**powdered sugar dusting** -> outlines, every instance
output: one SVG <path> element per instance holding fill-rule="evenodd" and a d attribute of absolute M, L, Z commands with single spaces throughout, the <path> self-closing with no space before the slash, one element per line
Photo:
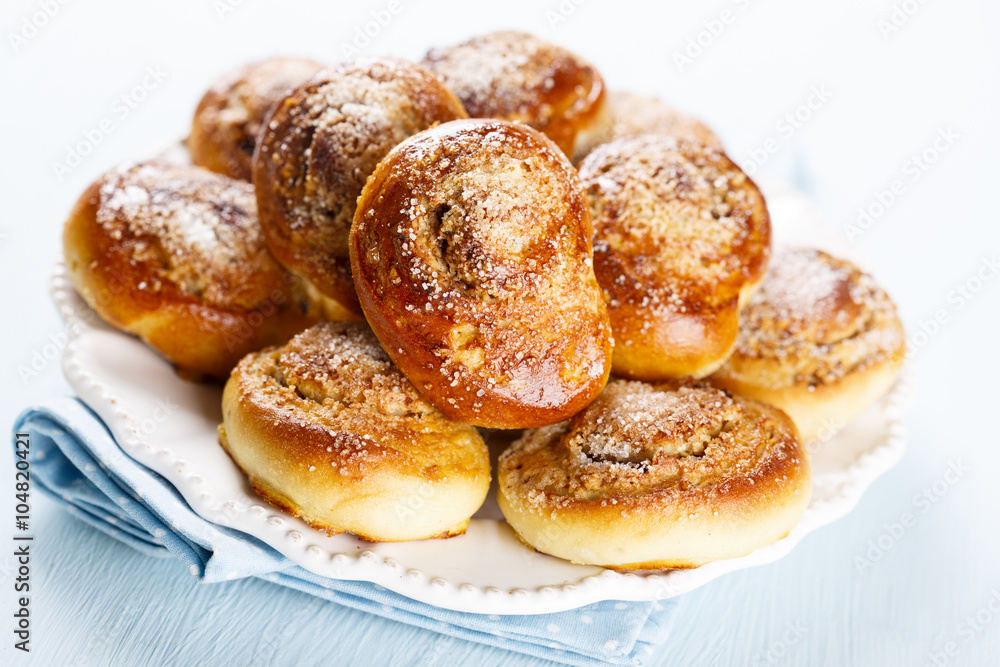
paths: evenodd
<path fill-rule="evenodd" d="M 688 139 L 721 149 L 722 144 L 719 138 L 701 121 L 678 110 L 658 99 L 625 92 L 610 92 L 608 101 L 612 120 L 611 135 L 608 140 L 643 134 L 656 134 L 672 136 Z"/>
<path fill-rule="evenodd" d="M 219 305 L 254 305 L 263 298 L 250 281 L 243 280 L 245 275 L 273 275 L 276 285 L 281 271 L 267 252 L 258 225 L 254 193 L 251 185 L 196 167 L 147 162 L 122 167 L 105 175 L 100 188 L 100 203 L 95 218 L 112 240 L 129 249 L 134 259 L 159 267 L 160 272 L 142 287 L 154 293 L 165 280 L 208 302 Z"/>
<path fill-rule="evenodd" d="M 617 383 L 585 411 L 584 417 L 576 420 L 577 427 L 567 445 L 572 450 L 579 448 L 580 455 L 597 463 L 647 462 L 663 456 L 702 455 L 709 438 L 720 430 L 726 422 L 737 418 L 740 412 L 732 398 L 721 392 L 703 389 L 699 390 L 683 387 L 677 392 L 658 391 L 651 385 L 637 383 L 630 385 Z"/>
<path fill-rule="evenodd" d="M 193 163 L 236 178 L 249 180 L 251 176 L 251 160 L 261 128 L 270 109 L 289 92 L 322 69 L 322 64 L 312 60 L 295 58 L 273 58 L 244 66 L 220 78 L 205 95 L 199 104 L 194 120 L 190 144 Z"/>
<path fill-rule="evenodd" d="M 846 375 L 897 354 L 905 344 L 905 335 L 892 301 L 870 276 L 849 262 L 835 258 L 820 250 L 804 248 L 782 248 L 775 253 L 769 272 L 742 312 L 740 333 L 735 355 L 720 372 L 738 376 L 745 360 L 768 360 L 772 362 L 758 369 L 763 375 L 748 380 L 768 386 L 803 384 L 811 386 L 835 382 Z"/>
<path fill-rule="evenodd" d="M 457 94 L 473 117 L 502 117 L 508 120 L 530 120 L 539 102 L 539 94 L 546 86 L 546 79 L 550 89 L 552 84 L 547 68 L 556 55 L 558 47 L 530 35 L 513 32 L 501 32 L 475 38 L 467 42 L 447 48 L 431 49 L 424 61 Z"/>
<path fill-rule="evenodd" d="M 259 172 L 255 177 L 269 238 L 293 268 L 309 276 L 320 288 L 339 300 L 354 292 L 348 255 L 348 234 L 355 215 L 357 199 L 365 183 L 379 161 L 400 141 L 437 123 L 465 117 L 461 104 L 430 72 L 401 60 L 390 58 L 369 58 L 327 69 L 277 106 L 260 146 Z"/>
<path fill-rule="evenodd" d="M 595 228 L 595 257 L 598 267 L 612 263 L 620 269 L 612 274 L 598 270 L 598 279 L 614 300 L 622 298 L 660 300 L 677 296 L 683 299 L 695 284 L 695 292 L 708 292 L 707 296 L 726 303 L 766 258 L 769 246 L 769 220 L 763 210 L 763 198 L 746 176 L 719 151 L 666 136 L 644 135 L 619 139 L 593 151 L 580 166 L 580 175 L 587 190 Z"/>
<path fill-rule="evenodd" d="M 750 483 L 773 461 L 799 455 L 798 443 L 789 421 L 773 408 L 731 394 L 704 383 L 677 382 L 653 384 L 613 380 L 590 406 L 567 422 L 528 431 L 500 457 L 500 480 L 541 513 L 575 499 L 622 505 L 623 510 L 666 495 L 726 493 L 732 484 Z"/>
<path fill-rule="evenodd" d="M 128 208 L 135 210 L 139 207 L 148 204 L 150 200 L 150 196 L 146 189 L 135 185 L 128 184 L 118 189 L 113 189 L 109 188 L 110 195 L 105 204 L 110 209 L 114 211 L 121 211 Z"/>
<path fill-rule="evenodd" d="M 852 289 L 852 283 L 862 278 L 861 272 L 855 267 L 845 262 L 838 262 L 822 251 L 807 249 L 798 250 L 780 249 L 775 253 L 769 272 L 750 302 L 754 309 L 768 309 L 775 318 L 792 326 L 797 326 L 828 317 L 841 318 L 850 316 L 850 308 L 837 308 L 838 301 L 847 306 L 863 305 L 866 295 L 864 289 Z"/>
<path fill-rule="evenodd" d="M 592 270 L 589 249 L 591 231 L 578 178 L 563 154 L 528 127 L 493 121 L 463 121 L 444 125 L 405 142 L 382 164 L 387 175 L 379 190 L 366 189 L 354 233 L 360 273 L 358 279 L 379 296 L 374 300 L 387 318 L 412 335 L 426 336 L 418 344 L 435 353 L 433 364 L 444 380 L 444 396 L 438 396 L 440 407 L 484 412 L 492 397 L 546 407 L 562 406 L 583 387 L 597 386 L 606 371 L 610 342 L 606 312 Z M 394 357 L 404 369 L 415 360 L 403 354 Z M 427 385 L 428 396 L 440 391 Z"/>
<path fill-rule="evenodd" d="M 324 323 L 308 329 L 280 348 L 272 348 L 244 359 L 235 373 L 246 401 L 256 404 L 279 422 L 294 425 L 303 444 L 313 443 L 340 473 L 364 475 L 377 470 L 376 466 L 390 457 L 395 460 L 394 473 L 404 475 L 412 464 L 414 474 L 423 475 L 430 483 L 447 474 L 450 465 L 478 470 L 485 462 L 485 446 L 474 428 L 449 420 L 425 400 L 390 361 L 366 323 Z M 309 439 L 309 432 L 322 433 L 322 438 Z"/>
<path fill-rule="evenodd" d="M 602 117 L 605 110 L 603 80 L 593 67 L 569 51 L 529 34 L 512 31 L 501 31 L 477 37 L 455 46 L 430 50 L 422 63 L 435 71 L 445 84 L 456 93 L 473 118 L 495 118 L 523 122 L 544 132 L 567 154 L 572 155 L 577 133 L 590 130 Z"/>
<path fill-rule="evenodd" d="M 293 338 L 281 351 L 277 361 L 276 376 L 281 383 L 293 387 L 305 397 L 318 403 L 333 402 L 345 407 L 365 403 L 374 411 L 397 416 L 421 416 L 435 412 L 434 408 L 422 398 L 390 360 L 367 325 L 356 323 L 328 323 L 315 326 Z"/>

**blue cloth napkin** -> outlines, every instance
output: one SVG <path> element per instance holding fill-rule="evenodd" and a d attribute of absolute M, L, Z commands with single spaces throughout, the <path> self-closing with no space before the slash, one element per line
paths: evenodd
<path fill-rule="evenodd" d="M 59 397 L 23 411 L 15 424 L 15 432 L 30 432 L 30 459 L 33 484 L 64 504 L 67 510 L 83 521 L 146 554 L 162 557 L 171 555 L 186 563 L 191 573 L 206 583 L 254 576 L 356 609 L 447 635 L 572 665 L 641 665 L 654 647 L 667 639 L 679 602 L 677 598 L 660 602 L 601 602 L 568 612 L 527 616 L 470 614 L 441 609 L 405 597 L 372 583 L 329 579 L 300 568 L 266 544 L 244 533 L 209 522 L 194 513 L 169 482 L 127 456 L 114 440 L 104 423 L 79 400 Z"/>

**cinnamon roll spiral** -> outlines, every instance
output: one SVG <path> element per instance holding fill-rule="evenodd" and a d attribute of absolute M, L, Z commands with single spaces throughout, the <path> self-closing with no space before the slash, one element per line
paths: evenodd
<path fill-rule="evenodd" d="M 543 135 L 527 126 L 500 121 L 464 120 L 445 124 L 404 141 L 382 161 L 364 188 L 351 232 L 351 260 L 360 303 L 375 333 L 397 365 L 427 398 L 450 417 L 482 426 L 514 428 L 553 423 L 580 410 L 600 392 L 608 377 L 612 344 L 606 308 L 593 273 L 591 257 L 592 230 L 579 179 L 564 155 Z"/>
<path fill-rule="evenodd" d="M 781 248 L 775 253 L 769 272 L 741 314 L 740 336 L 733 354 L 711 378 L 714 383 L 780 407 L 794 419 L 804 439 L 832 434 L 858 416 L 890 388 L 905 357 L 905 334 L 893 302 L 872 277 L 854 265 L 819 250 L 804 248 Z"/>
<path fill-rule="evenodd" d="M 591 405 L 568 421 L 528 431 L 499 457 L 499 504 L 509 524 L 527 544 L 540 551 L 576 562 L 622 570 L 696 567 L 715 560 L 741 556 L 784 536 L 801 519 L 811 492 L 809 460 L 788 417 L 775 408 L 702 383 L 665 382 L 654 384 L 614 379 Z"/>
<path fill-rule="evenodd" d="M 487 495 L 490 482 L 489 454 L 476 428 L 450 420 L 428 403 L 393 365 L 366 324 L 341 322 L 316 325 L 282 346 L 251 354 L 240 362 L 225 387 L 220 442 L 249 479 L 254 490 L 271 503 L 332 534 L 348 531 L 370 541 L 399 541 L 460 535 Z"/>

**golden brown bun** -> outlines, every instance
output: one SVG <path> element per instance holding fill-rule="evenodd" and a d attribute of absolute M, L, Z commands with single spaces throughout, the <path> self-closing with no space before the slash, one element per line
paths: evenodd
<path fill-rule="evenodd" d="M 461 534 L 485 498 L 490 482 L 488 450 L 475 428 L 449 420 L 425 400 L 391 362 L 364 323 L 325 323 L 306 330 L 282 347 L 251 354 L 242 360 L 225 386 L 220 441 L 263 498 L 319 529 L 332 533 L 349 532 L 371 541 L 403 541 Z"/>
<path fill-rule="evenodd" d="M 709 127 L 694 117 L 680 111 L 658 99 L 620 91 L 609 92 L 608 102 L 611 118 L 611 129 L 608 141 L 624 137 L 645 134 L 655 134 L 673 136 L 698 142 L 719 149 L 723 148 L 721 141 Z"/>
<path fill-rule="evenodd" d="M 905 357 L 905 334 L 892 300 L 868 275 L 848 261 L 837 259 L 820 250 L 783 248 L 776 251 L 768 274 L 742 312 L 739 341 L 732 356 L 712 377 L 713 383 L 777 406 L 792 416 L 805 440 L 835 432 L 855 418 L 891 387 Z"/>
<path fill-rule="evenodd" d="M 671 382 L 652 384 L 614 379 L 594 403 L 567 422 L 528 431 L 500 457 L 498 502 L 508 522 L 526 543 L 542 552 L 576 562 L 622 570 L 696 567 L 715 560 L 741 556 L 785 536 L 799 521 L 809 501 L 811 490 L 809 461 L 788 416 L 773 407 L 724 392 L 709 385 Z"/>
<path fill-rule="evenodd" d="M 528 126 L 501 121 L 465 120 L 447 123 L 402 142 L 379 165 L 362 192 L 351 234 L 351 259 L 359 298 L 367 319 L 394 361 L 429 400 L 452 418 L 486 427 L 514 428 L 554 423 L 579 411 L 598 394 L 608 378 L 612 345 L 607 311 L 591 265 L 592 229 L 578 175 L 553 142 Z"/>
<path fill-rule="evenodd" d="M 252 186 L 198 167 L 149 162 L 119 168 L 102 176 L 83 193 L 66 222 L 63 239 L 66 265 L 73 283 L 86 302 L 111 325 L 141 338 L 190 376 L 224 379 L 244 354 L 283 341 L 317 321 L 319 311 L 295 277 L 280 266 L 269 253 L 260 234 Z"/>
<path fill-rule="evenodd" d="M 251 177 L 251 162 L 260 130 L 271 107 L 293 89 L 304 82 L 323 68 L 322 64 L 312 60 L 296 58 L 274 58 L 247 65 L 224 75 L 205 93 L 195 112 L 190 136 L 187 142 L 194 164 L 236 178 L 249 181 Z"/>
<path fill-rule="evenodd" d="M 426 69 L 402 60 L 382 57 L 364 59 L 327 69 L 287 96 L 273 109 L 254 159 L 253 180 L 256 187 L 261 223 L 269 247 L 280 263 L 309 280 L 316 289 L 355 315 L 361 315 L 350 270 L 348 237 L 359 194 L 375 166 L 398 142 L 439 122 L 467 117 L 459 101 Z"/>
<path fill-rule="evenodd" d="M 598 147 L 580 164 L 580 174 L 587 192 L 594 223 L 594 270 L 607 297 L 615 340 L 613 373 L 634 379 L 653 380 L 687 376 L 702 377 L 716 369 L 729 356 L 738 335 L 738 307 L 765 273 L 770 249 L 770 221 L 763 197 L 752 181 L 719 150 L 687 140 L 658 135 L 625 137 Z"/>
<path fill-rule="evenodd" d="M 593 66 L 569 51 L 526 33 L 511 31 L 502 31 L 480 36 L 451 47 L 432 49 L 422 63 L 432 69 L 461 100 L 472 118 L 493 118 L 523 122 L 543 132 L 570 157 L 581 156 L 606 137 L 610 122 L 603 79 Z"/>

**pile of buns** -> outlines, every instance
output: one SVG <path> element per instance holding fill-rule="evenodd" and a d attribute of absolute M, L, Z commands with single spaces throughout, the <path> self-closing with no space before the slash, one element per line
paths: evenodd
<path fill-rule="evenodd" d="M 788 534 L 808 505 L 811 485 L 807 440 L 846 425 L 888 390 L 902 362 L 906 340 L 893 303 L 869 276 L 850 263 L 808 247 L 773 250 L 766 200 L 704 124 L 655 99 L 607 91 L 596 68 L 564 49 L 524 33 L 499 32 L 431 51 L 420 64 L 379 56 L 331 66 L 288 57 L 252 64 L 221 79 L 199 103 L 187 143 L 193 165 L 156 159 L 120 167 L 102 176 L 82 195 L 65 226 L 66 266 L 80 294 L 107 322 L 146 341 L 191 380 L 225 381 L 220 442 L 260 496 L 320 529 L 384 542 L 460 535 L 488 494 L 492 471 L 482 429 L 524 429 L 498 460 L 498 502 L 510 526 L 531 548 L 573 561 L 621 569 L 685 568 L 744 554 Z"/>

